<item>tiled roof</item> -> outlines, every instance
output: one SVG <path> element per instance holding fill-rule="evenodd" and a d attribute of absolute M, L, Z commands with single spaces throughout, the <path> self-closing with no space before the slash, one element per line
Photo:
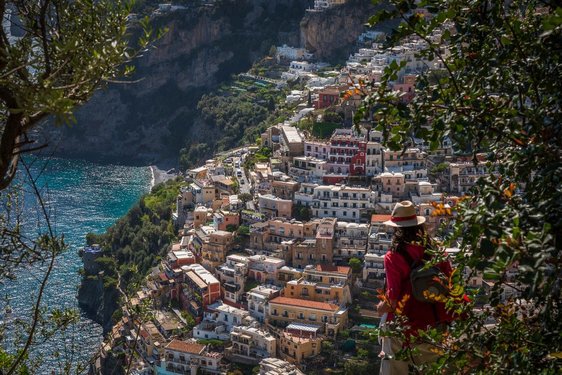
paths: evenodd
<path fill-rule="evenodd" d="M 269 302 L 271 303 L 299 307 L 329 311 L 335 311 L 339 310 L 339 306 L 329 303 L 312 301 L 294 298 L 284 297 L 277 297 Z"/>
<path fill-rule="evenodd" d="M 371 222 L 371 223 L 376 222 L 380 223 L 391 219 L 391 215 L 387 214 L 374 214 L 376 215 L 372 215 Z"/>
<path fill-rule="evenodd" d="M 182 352 L 186 353 L 199 354 L 204 350 L 205 346 L 197 343 L 182 341 L 173 339 L 166 347 L 166 349 Z"/>
<path fill-rule="evenodd" d="M 347 275 L 350 271 L 350 267 L 344 266 L 336 266 L 324 264 L 318 264 L 316 265 L 316 269 L 317 271 L 328 272 L 335 272 Z"/>

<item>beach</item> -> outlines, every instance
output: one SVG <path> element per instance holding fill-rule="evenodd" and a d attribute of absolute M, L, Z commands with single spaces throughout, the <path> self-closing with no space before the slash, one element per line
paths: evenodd
<path fill-rule="evenodd" d="M 150 168 L 152 177 L 151 178 L 151 188 L 158 184 L 174 178 L 176 177 L 176 174 L 172 173 L 167 173 L 166 171 L 159 169 L 156 165 L 152 165 L 148 167 Z"/>

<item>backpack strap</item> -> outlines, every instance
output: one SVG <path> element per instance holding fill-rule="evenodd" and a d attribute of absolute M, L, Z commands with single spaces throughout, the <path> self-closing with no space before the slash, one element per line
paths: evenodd
<path fill-rule="evenodd" d="M 407 250 L 401 248 L 397 248 L 396 251 L 397 253 L 401 255 L 410 267 L 410 269 L 413 269 L 416 265 L 417 262 L 416 262 L 408 252 Z"/>

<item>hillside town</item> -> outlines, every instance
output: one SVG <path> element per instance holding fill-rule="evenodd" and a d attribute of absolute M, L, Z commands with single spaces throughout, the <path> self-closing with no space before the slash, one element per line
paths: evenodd
<path fill-rule="evenodd" d="M 380 42 L 384 36 L 381 32 L 367 31 L 357 39 L 360 47 L 340 70 L 329 70 L 304 49 L 284 45 L 276 48 L 276 60 L 288 68 L 274 84 L 284 85 L 297 79 L 304 83 L 304 90 L 294 90 L 285 98 L 294 108 L 293 118 L 268 128 L 255 144 L 220 154 L 198 167 L 185 171 L 173 216 L 180 240 L 172 245 L 167 255 L 148 277 L 146 284 L 123 310 L 123 317 L 115 326 L 101 354 L 111 350 L 125 352 L 135 374 L 227 374 L 234 364 L 248 366 L 261 375 L 302 374 L 328 361 L 322 353 L 327 344 L 376 326 L 379 318 L 376 312 L 376 290 L 385 284 L 384 256 L 392 242 L 393 228 L 385 225 L 396 202 L 407 200 L 414 202 L 418 215 L 426 217 L 426 227 L 431 236 L 440 237 L 448 231 L 458 203 L 479 178 L 488 172 L 488 167 L 458 152 L 446 140 L 434 151 L 426 143 L 415 139 L 401 151 L 393 151 L 384 146 L 382 132 L 365 124 L 353 125 L 353 115 L 362 104 L 360 90 L 363 85 L 376 86 L 388 65 L 398 64 L 402 67 L 392 87 L 406 104 L 415 97 L 417 75 L 429 70 L 442 68 L 437 60 L 426 60 L 417 54 L 427 43 L 414 37 L 398 47 L 385 50 Z M 485 291 L 493 287 L 493 282 L 480 275 L 471 279 L 470 285 Z M 92 248 L 84 258 L 85 269 L 95 273 L 96 250 Z M 139 318 L 129 309 L 139 305 L 149 306 L 150 319 Z M 338 5 L 336 1 L 314 1 L 316 11 Z M 516 289 L 504 288 L 505 298 L 516 295 Z M 267 79 L 248 74 L 249 79 L 258 81 Z M 314 131 L 332 126 L 328 134 Z"/>

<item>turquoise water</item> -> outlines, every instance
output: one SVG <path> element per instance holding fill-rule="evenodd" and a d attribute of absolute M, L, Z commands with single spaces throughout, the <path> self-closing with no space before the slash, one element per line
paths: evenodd
<path fill-rule="evenodd" d="M 76 251 L 85 243 L 85 235 L 89 232 L 102 233 L 120 217 L 124 215 L 140 197 L 150 189 L 151 175 L 149 168 L 112 165 L 100 165 L 78 160 L 68 160 L 56 158 L 46 158 L 34 159 L 30 158 L 26 160 L 31 166 L 32 175 L 37 176 L 38 185 L 47 204 L 54 228 L 58 235 L 64 234 L 69 249 L 56 260 L 55 267 L 49 280 L 42 305 L 47 308 L 77 308 L 76 294 L 80 281 L 78 273 L 82 263 Z M 58 335 L 39 346 L 32 354 L 44 357 L 41 372 L 59 372 L 60 358 L 67 359 L 76 364 L 86 362 L 96 350 L 102 339 L 102 328 L 82 315 L 80 323 L 63 335 Z M 31 316 L 33 298 L 38 290 L 44 267 L 35 265 L 18 271 L 16 280 L 0 286 L 0 306 L 2 306 L 3 319 L 8 330 L 20 319 L 27 320 Z M 23 214 L 25 225 L 24 230 L 31 234 L 44 230 L 36 199 L 29 193 L 25 198 Z M 12 312 L 8 314 L 4 313 L 6 302 L 7 295 Z"/>

